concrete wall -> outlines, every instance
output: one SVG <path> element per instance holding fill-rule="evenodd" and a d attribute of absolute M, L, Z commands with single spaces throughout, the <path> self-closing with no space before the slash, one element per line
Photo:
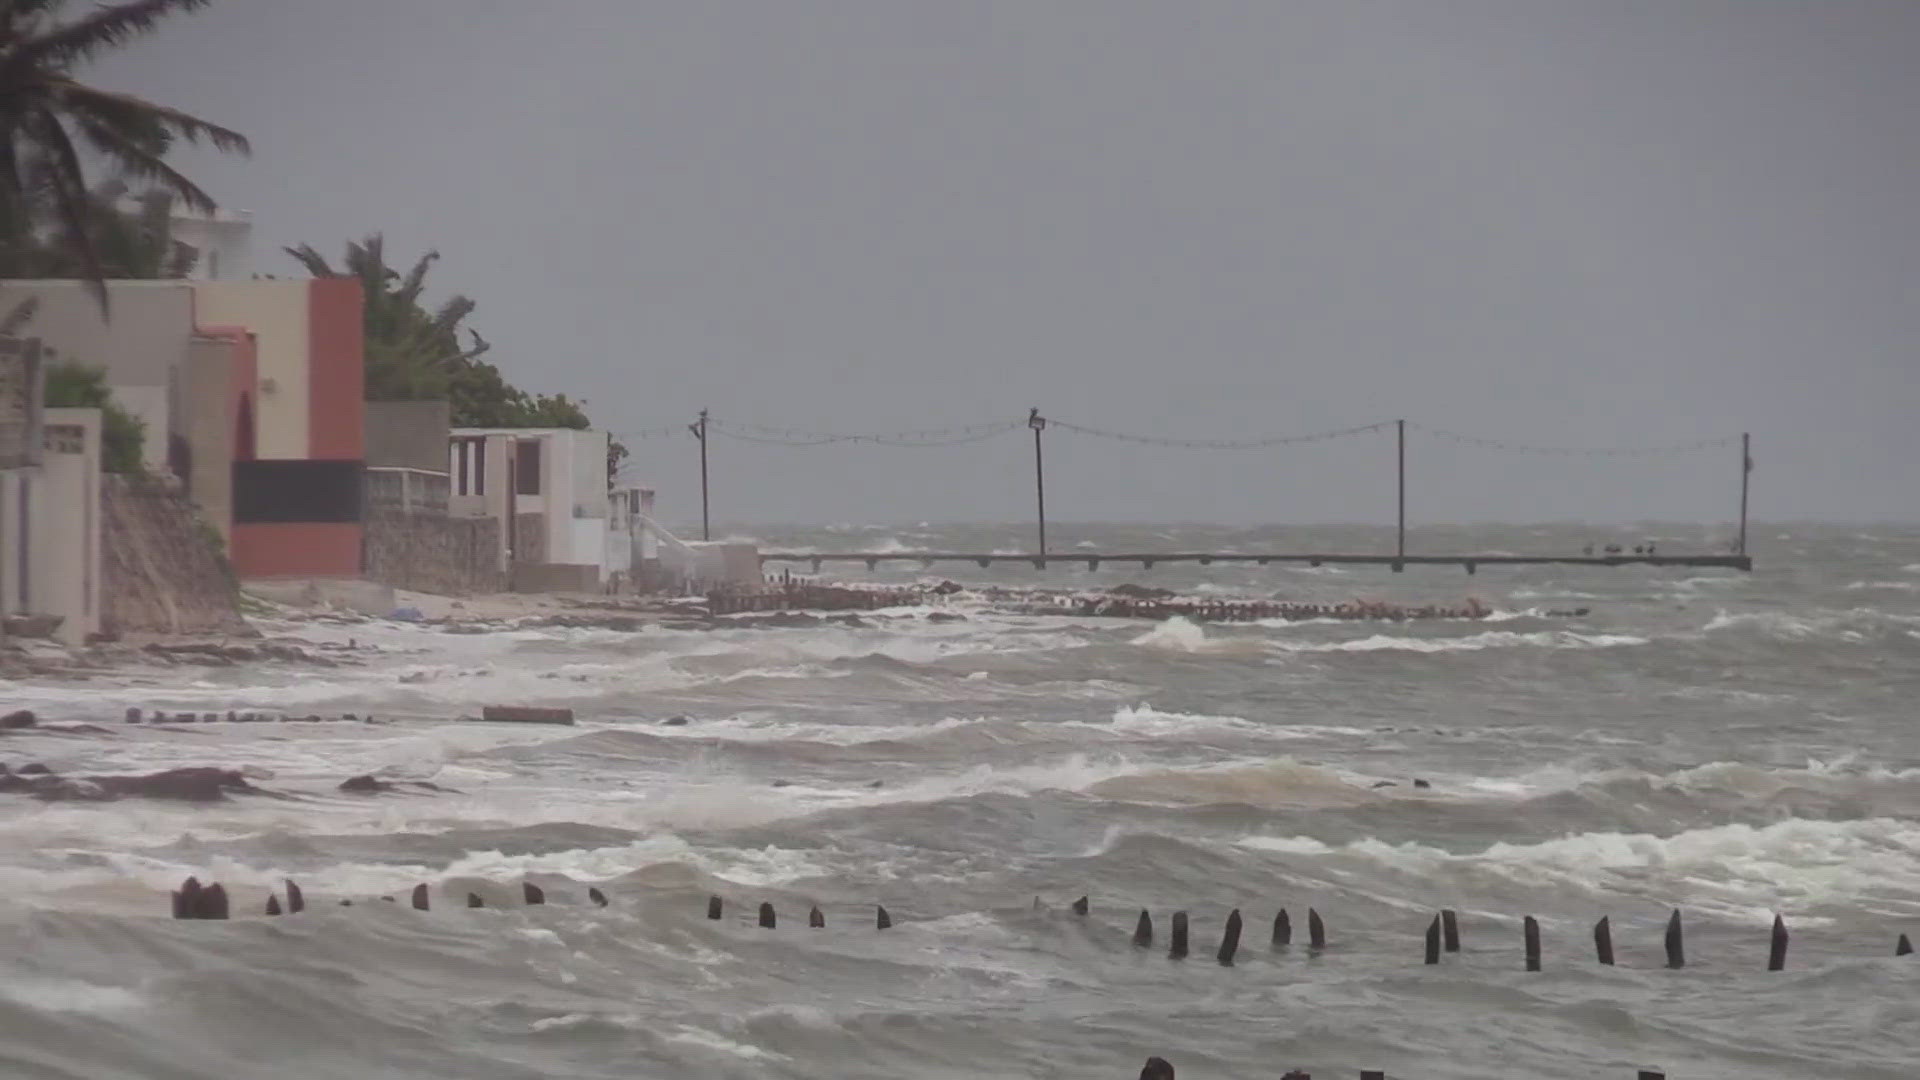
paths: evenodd
<path fill-rule="evenodd" d="M 230 555 L 232 563 L 244 578 L 355 578 L 361 575 L 362 524 L 358 523 L 301 523 L 236 523 L 233 528 Z"/>
<path fill-rule="evenodd" d="M 62 616 L 59 638 L 71 644 L 81 644 L 101 629 L 100 553 L 101 549 L 100 474 L 102 412 L 98 409 L 50 408 L 43 411 L 45 455 L 39 476 L 33 479 L 29 520 L 30 607 L 34 612 Z"/>
<path fill-rule="evenodd" d="M 187 473 L 181 478 L 188 498 L 198 507 L 210 525 L 220 533 L 223 545 L 231 542 L 233 464 L 236 454 L 237 429 L 233 415 L 232 392 L 243 338 L 198 335 L 192 341 L 181 377 L 177 408 L 188 451 Z"/>
<path fill-rule="evenodd" d="M 0 283 L 0 311 L 30 296 L 39 302 L 30 329 L 52 353 L 44 357 L 48 366 L 68 360 L 105 371 L 117 404 L 146 423 L 142 460 L 150 470 L 166 468 L 169 440 L 175 429 L 170 404 L 176 374 L 186 362 L 195 316 L 194 289 L 186 283 L 165 281 L 108 281 L 109 308 L 105 314 L 86 283 L 67 280 L 23 280 Z"/>
<path fill-rule="evenodd" d="M 256 345 L 258 392 L 254 407 L 257 457 L 265 459 L 309 458 L 312 405 L 308 365 L 311 343 L 309 329 L 310 293 L 307 280 L 282 281 L 221 281 L 198 283 L 193 286 L 197 318 L 205 325 L 243 326 L 253 333 Z"/>
<path fill-rule="evenodd" d="M 233 573 L 213 532 L 184 495 L 149 477 L 104 476 L 102 515 L 104 525 L 102 568 L 104 591 L 103 629 L 116 634 L 239 634 L 249 630 L 238 610 L 238 592 Z"/>
<path fill-rule="evenodd" d="M 369 467 L 392 467 L 416 469 L 431 472 L 446 472 L 448 465 L 450 418 L 450 404 L 444 401 L 370 401 L 365 403 L 365 461 Z"/>

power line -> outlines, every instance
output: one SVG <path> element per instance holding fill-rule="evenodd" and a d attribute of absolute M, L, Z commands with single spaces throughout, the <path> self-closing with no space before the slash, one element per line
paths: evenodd
<path fill-rule="evenodd" d="M 846 433 L 783 429 L 710 418 L 707 424 L 717 433 L 739 441 L 765 444 L 806 447 L 843 443 L 861 443 L 905 447 L 931 447 L 960 445 L 984 441 L 1024 427 L 1025 420 L 969 425 L 964 427 L 883 433 Z"/>
<path fill-rule="evenodd" d="M 1394 421 L 1384 421 L 1366 425 L 1303 434 L 1285 435 L 1243 440 L 1187 439 L 1149 436 L 1089 427 L 1049 418 L 1051 426 L 1084 435 L 1132 443 L 1187 449 L 1246 450 L 1326 441 L 1384 430 L 1393 426 Z"/>
<path fill-rule="evenodd" d="M 1585 447 L 1553 446 L 1521 443 L 1469 435 L 1428 427 L 1409 421 L 1409 427 L 1423 431 L 1437 438 L 1461 444 L 1500 451 L 1561 456 L 1625 457 L 1674 455 L 1732 446 L 1740 440 L 1739 435 L 1718 437 L 1689 442 L 1632 447 Z"/>

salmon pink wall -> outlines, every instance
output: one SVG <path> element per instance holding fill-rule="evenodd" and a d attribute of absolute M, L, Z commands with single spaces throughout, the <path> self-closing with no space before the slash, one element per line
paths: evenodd
<path fill-rule="evenodd" d="M 282 577 L 355 578 L 361 574 L 362 527 L 352 523 L 274 523 L 270 524 L 235 524 L 232 539 L 232 563 L 239 577 L 251 579 Z"/>
<path fill-rule="evenodd" d="M 312 280 L 308 311 L 309 444 L 307 456 L 314 459 L 364 460 L 364 353 L 362 296 L 359 281 L 350 277 Z"/>

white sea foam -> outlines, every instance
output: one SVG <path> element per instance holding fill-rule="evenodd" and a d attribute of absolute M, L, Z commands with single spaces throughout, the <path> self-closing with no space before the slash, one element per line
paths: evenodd
<path fill-rule="evenodd" d="M 1588 649 L 1646 645 L 1650 639 L 1627 634 L 1584 634 L 1567 631 L 1543 631 L 1528 633 L 1505 631 L 1488 631 L 1462 637 L 1441 637 L 1429 638 L 1378 634 L 1358 639 L 1337 642 L 1275 641 L 1271 645 L 1280 651 L 1304 653 L 1400 651 L 1424 653 L 1462 652 L 1498 648 L 1531 647 L 1562 649 Z"/>
<path fill-rule="evenodd" d="M 100 1016 L 111 1016 L 147 1007 L 149 1001 L 139 993 L 122 987 L 107 986 L 67 979 L 27 978 L 0 981 L 0 996 L 18 1005 L 42 1011 Z"/>

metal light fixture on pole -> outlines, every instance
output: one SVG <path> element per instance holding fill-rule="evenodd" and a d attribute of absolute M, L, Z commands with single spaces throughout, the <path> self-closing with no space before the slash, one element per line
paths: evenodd
<path fill-rule="evenodd" d="M 708 478 L 707 432 L 709 420 L 709 411 L 702 408 L 697 422 L 689 425 L 689 429 L 699 442 L 701 499 L 702 503 L 702 541 L 710 541 L 709 491 Z"/>
<path fill-rule="evenodd" d="M 1028 424 L 1034 435 L 1035 471 L 1038 512 L 1038 557 L 1035 565 L 1044 568 L 1047 551 L 1046 528 L 1046 506 L 1045 501 L 1042 438 L 1047 422 L 1035 407 L 1030 410 Z"/>

